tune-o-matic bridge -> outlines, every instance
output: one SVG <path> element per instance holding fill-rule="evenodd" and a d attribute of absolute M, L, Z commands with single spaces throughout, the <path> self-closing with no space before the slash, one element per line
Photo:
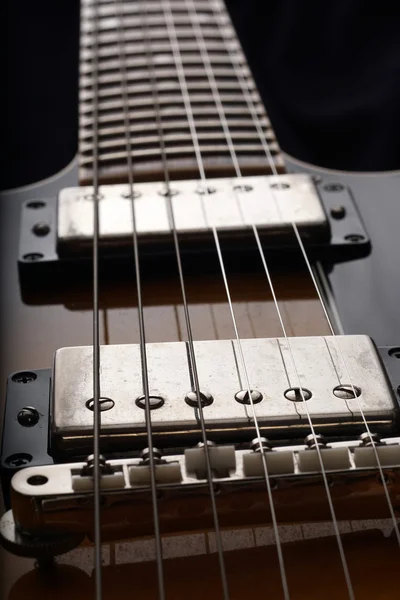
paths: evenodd
<path fill-rule="evenodd" d="M 110 262 L 120 268 L 127 261 L 132 264 L 133 206 L 141 256 L 157 258 L 156 266 L 176 255 L 171 232 L 175 226 L 182 255 L 190 257 L 190 269 L 209 263 L 216 255 L 212 232 L 216 229 L 223 243 L 223 251 L 235 255 L 237 260 L 244 260 L 258 252 L 253 227 L 257 228 L 263 247 L 276 259 L 289 254 L 301 256 L 293 225 L 297 227 L 310 259 L 328 258 L 334 261 L 365 255 L 369 250 L 369 240 L 359 216 L 350 191 L 346 186 L 321 180 L 315 181 L 309 174 L 287 174 L 283 175 L 209 179 L 205 182 L 194 180 L 171 181 L 169 197 L 164 182 L 135 183 L 132 191 L 128 185 L 101 185 L 99 191 L 99 243 L 103 266 Z M 73 265 L 75 277 L 77 264 L 89 266 L 93 239 L 93 187 L 77 187 L 61 190 L 58 198 L 29 200 L 22 208 L 19 264 L 23 272 L 30 272 L 38 266 Z"/>
<path fill-rule="evenodd" d="M 11 483 L 12 509 L 0 519 L 0 543 L 14 553 L 42 558 L 63 553 L 78 545 L 86 536 L 93 541 L 93 466 L 91 457 L 86 462 L 27 468 L 17 472 Z M 183 454 L 164 456 L 155 449 L 155 475 L 157 484 L 159 517 L 164 534 L 212 528 L 212 518 L 205 471 L 204 446 L 185 449 Z M 363 435 L 359 441 L 326 444 L 321 436 L 317 438 L 324 468 L 334 493 L 336 514 L 339 519 L 382 518 L 387 516 L 387 506 L 382 501 L 382 484 L 377 473 L 377 462 L 370 436 Z M 271 518 L 265 490 L 265 482 L 258 439 L 254 441 L 250 450 L 235 450 L 235 446 L 209 445 L 214 484 L 218 490 L 218 506 L 220 525 L 224 527 L 264 524 Z M 147 536 L 153 534 L 153 520 L 150 490 L 150 469 L 145 450 L 141 458 L 105 461 L 101 458 L 102 540 L 108 541 Z M 308 436 L 306 445 L 274 448 L 264 440 L 268 472 L 274 489 L 274 506 L 279 522 L 325 521 L 329 514 L 320 474 L 321 468 L 312 436 Z M 400 438 L 382 439 L 374 436 L 379 463 L 384 469 L 388 491 L 395 510 L 400 489 Z"/>

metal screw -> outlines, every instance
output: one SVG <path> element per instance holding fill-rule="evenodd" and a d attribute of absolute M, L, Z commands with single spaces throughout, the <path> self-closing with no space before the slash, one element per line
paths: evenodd
<path fill-rule="evenodd" d="M 115 404 L 115 402 L 111 399 L 106 397 L 103 397 L 99 398 L 99 403 L 100 411 L 107 411 L 113 408 Z M 92 398 L 86 402 L 86 406 L 89 410 L 94 411 L 94 399 Z"/>
<path fill-rule="evenodd" d="M 158 192 L 159 194 L 160 195 L 164 197 L 170 197 L 178 195 L 180 193 L 178 190 L 172 189 L 163 189 Z"/>
<path fill-rule="evenodd" d="M 312 396 L 312 392 L 305 388 L 294 387 L 288 389 L 284 392 L 284 396 L 289 400 L 295 402 L 303 402 L 303 396 L 306 401 L 310 399 Z"/>
<path fill-rule="evenodd" d="M 317 445 L 320 449 L 326 447 L 326 442 L 324 436 L 321 434 L 315 434 L 315 436 L 312 434 L 308 434 L 310 435 L 307 435 L 304 441 L 305 445 L 307 445 L 309 449 L 315 449 Z"/>
<path fill-rule="evenodd" d="M 33 262 L 41 260 L 45 256 L 41 253 L 37 252 L 31 252 L 33 253 L 28 253 L 22 256 L 24 260 Z"/>
<path fill-rule="evenodd" d="M 389 356 L 394 357 L 392 358 L 400 359 L 400 347 L 393 347 L 395 348 L 391 348 L 388 352 Z"/>
<path fill-rule="evenodd" d="M 48 223 L 44 222 L 38 222 L 33 226 L 32 230 L 35 235 L 39 237 L 43 237 L 49 234 L 50 230 L 50 227 Z"/>
<path fill-rule="evenodd" d="M 340 220 L 344 218 L 346 214 L 346 210 L 344 206 L 342 205 L 338 206 L 336 206 L 331 208 L 330 213 L 333 218 L 337 220 Z"/>
<path fill-rule="evenodd" d="M 360 234 L 349 234 L 344 237 L 345 241 L 349 241 L 353 243 L 357 243 L 362 241 L 366 238 L 362 235 Z"/>
<path fill-rule="evenodd" d="M 212 194 L 216 192 L 216 188 L 210 187 L 202 187 L 200 186 L 195 190 L 197 194 L 202 195 Z"/>
<path fill-rule="evenodd" d="M 103 199 L 104 199 L 104 195 L 100 193 L 98 193 L 96 197 L 94 194 L 88 194 L 84 196 L 84 199 L 93 201 L 93 200 L 97 199 L 99 201 Z"/>
<path fill-rule="evenodd" d="M 344 190 L 344 186 L 342 184 L 338 183 L 331 183 L 323 186 L 323 188 L 325 191 L 332 192 L 337 192 L 342 191 Z"/>
<path fill-rule="evenodd" d="M 242 390 L 238 391 L 235 395 L 235 398 L 239 403 L 249 405 L 253 403 L 254 404 L 261 402 L 263 398 L 263 395 L 257 390 L 250 390 L 251 394 L 251 400 L 249 395 L 249 391 L 246 389 L 247 390 Z"/>
<path fill-rule="evenodd" d="M 283 182 L 278 182 L 276 183 L 269 184 L 272 189 L 278 190 L 281 190 L 290 188 L 290 184 Z"/>
<path fill-rule="evenodd" d="M 350 399 L 354 399 L 355 395 L 358 397 L 361 395 L 361 390 L 359 387 L 347 384 L 342 384 L 337 386 L 333 390 L 333 394 L 337 397 L 344 400 Z"/>
<path fill-rule="evenodd" d="M 19 372 L 13 375 L 12 377 L 12 381 L 17 383 L 21 383 L 25 384 L 30 383 L 36 380 L 37 379 L 37 375 L 33 372 L 23 371 L 24 372 Z"/>
<path fill-rule="evenodd" d="M 264 452 L 268 451 L 272 451 L 272 447 L 268 439 L 263 437 L 261 438 L 256 438 L 251 441 L 250 447 L 253 452 L 261 452 L 262 448 Z"/>
<path fill-rule="evenodd" d="M 26 207 L 32 209 L 37 209 L 44 208 L 46 205 L 46 203 L 42 201 L 31 201 L 26 204 Z"/>
<path fill-rule="evenodd" d="M 245 184 L 239 184 L 241 185 L 236 185 L 232 188 L 236 191 L 239 192 L 249 192 L 253 190 L 253 188 L 251 185 Z"/>
<path fill-rule="evenodd" d="M 15 468 L 22 467 L 27 465 L 31 462 L 33 458 L 30 454 L 24 453 L 17 453 L 11 455 L 6 458 L 6 464 L 11 467 Z"/>
<path fill-rule="evenodd" d="M 131 191 L 125 192 L 121 194 L 122 198 L 127 199 L 135 199 L 141 196 L 141 193 L 138 191 L 134 190 L 133 193 Z"/>
<path fill-rule="evenodd" d="M 17 421 L 18 419 L 19 424 L 25 427 L 33 427 L 38 423 L 39 419 L 39 413 L 35 408 L 31 407 L 25 407 L 20 410 L 17 416 Z"/>
<path fill-rule="evenodd" d="M 383 445 L 383 443 L 381 442 L 379 434 L 370 432 L 365 432 L 359 436 L 359 440 L 360 440 L 362 446 L 366 447 L 370 447 L 374 445 Z"/>
<path fill-rule="evenodd" d="M 150 395 L 149 398 L 150 410 L 154 410 L 160 408 L 165 403 L 164 398 L 160 396 Z M 137 406 L 145 410 L 146 408 L 146 398 L 143 394 L 142 396 L 138 397 L 135 402 Z"/>
<path fill-rule="evenodd" d="M 194 408 L 198 408 L 198 399 L 196 391 L 191 391 L 186 394 L 185 398 L 185 402 L 190 406 Z M 214 400 L 213 396 L 208 392 L 204 392 L 200 391 L 199 393 L 202 407 L 208 406 L 212 404 Z"/>

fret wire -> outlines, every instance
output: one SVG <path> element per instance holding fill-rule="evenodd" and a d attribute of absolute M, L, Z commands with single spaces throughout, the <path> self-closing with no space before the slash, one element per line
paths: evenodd
<path fill-rule="evenodd" d="M 197 43 L 207 76 L 212 93 L 218 112 L 229 150 L 235 171 L 237 177 L 241 177 L 241 171 L 234 146 L 219 92 L 218 86 L 214 74 L 208 52 L 204 42 L 204 37 L 202 36 L 201 27 L 196 27 L 197 23 L 192 18 L 197 16 L 196 8 L 193 0 L 185 0 L 185 4 L 187 9 L 196 38 Z"/>
<path fill-rule="evenodd" d="M 119 18 L 119 40 L 123 102 L 128 172 L 131 207 L 134 257 L 134 264 L 136 276 L 137 298 L 139 324 L 140 346 L 143 391 L 145 398 L 145 413 L 146 429 L 149 457 L 150 483 L 153 513 L 156 558 L 159 599 L 165 600 L 165 587 L 163 565 L 163 557 L 158 508 L 157 489 L 151 419 L 151 412 L 149 382 L 147 360 L 145 328 L 141 284 L 139 253 L 134 196 L 134 182 L 132 152 L 129 128 L 129 113 L 127 105 L 126 74 L 126 67 L 124 59 L 124 30 L 122 13 L 118 9 L 121 5 L 121 0 L 115 0 L 115 4 Z"/>
<path fill-rule="evenodd" d="M 93 82 L 94 92 L 93 115 L 93 464 L 94 508 L 94 538 L 95 546 L 94 550 L 95 560 L 95 595 L 97 600 L 102 600 L 103 596 L 102 583 L 102 554 L 101 531 L 101 484 L 100 451 L 101 418 L 100 403 L 100 354 L 99 291 L 99 187 L 98 166 L 99 162 L 98 113 L 98 39 L 98 0 L 95 0 L 94 9 L 96 27 L 94 40 L 95 44 L 95 50 L 93 58 Z"/>
<path fill-rule="evenodd" d="M 182 61 L 180 53 L 176 31 L 170 5 L 169 0 L 165 0 L 163 7 L 163 12 L 168 34 L 170 41 L 181 91 L 181 94 L 184 102 L 186 115 L 190 128 L 195 155 L 200 174 L 201 179 L 205 181 L 205 174 L 197 133 L 188 89 Z M 165 10 L 165 6 L 168 6 L 168 11 Z"/>
<path fill-rule="evenodd" d="M 278 173 L 274 160 L 267 142 L 266 137 L 256 110 L 255 104 L 251 95 L 251 90 L 249 89 L 248 80 L 246 80 L 240 67 L 238 68 L 237 62 L 233 57 L 228 46 L 226 39 L 221 29 L 221 22 L 220 18 L 222 15 L 221 7 L 218 0 L 210 0 L 211 6 L 216 8 L 217 22 L 220 29 L 221 35 L 226 47 L 227 53 L 231 60 L 232 65 L 238 80 L 243 94 L 246 100 L 247 105 L 253 120 L 255 127 L 260 138 L 260 141 L 265 153 L 270 167 L 274 175 L 278 175 Z"/>

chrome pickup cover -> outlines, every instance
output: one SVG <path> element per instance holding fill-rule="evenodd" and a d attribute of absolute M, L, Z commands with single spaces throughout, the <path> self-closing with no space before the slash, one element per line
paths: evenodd
<path fill-rule="evenodd" d="M 261 176 L 236 179 L 227 178 L 209 179 L 206 185 L 194 180 L 176 181 L 171 182 L 171 200 L 177 231 L 184 240 L 200 240 L 208 235 L 213 227 L 219 228 L 224 235 L 246 233 L 253 224 L 259 228 L 261 233 L 273 234 L 281 239 L 289 234 L 293 235 L 291 223 L 295 222 L 305 237 L 311 240 L 329 240 L 330 235 L 328 221 L 311 176 L 306 174 L 290 174 L 281 176 Z M 61 190 L 58 200 L 57 248 L 60 254 L 74 253 L 91 243 L 93 236 L 93 187 L 77 187 Z M 100 213 L 100 242 L 107 246 L 124 247 L 132 244 L 132 205 L 128 185 L 109 185 L 100 187 L 99 209 Z M 170 238 L 171 228 L 164 182 L 134 184 L 135 212 L 138 236 L 144 241 L 151 243 L 166 241 Z"/>
<path fill-rule="evenodd" d="M 360 406 L 371 427 L 390 428 L 395 418 L 396 402 L 372 341 L 366 336 L 290 337 L 290 345 L 302 387 L 310 397 L 306 404 L 318 431 L 340 436 L 357 427 L 365 430 L 360 413 Z M 309 425 L 304 402 L 287 399 L 294 396 L 288 390 L 299 387 L 287 342 L 284 338 L 242 339 L 242 347 L 251 388 L 254 392 L 254 405 L 258 421 L 264 435 L 277 439 L 300 437 L 309 434 Z M 193 445 L 201 440 L 197 405 L 186 398 L 193 388 L 186 342 L 147 344 L 150 391 L 155 408 L 151 411 L 154 442 L 161 448 Z M 207 430 L 215 442 L 236 443 L 254 438 L 254 425 L 251 406 L 239 402 L 235 396 L 246 387 L 246 378 L 241 363 L 236 341 L 199 341 L 194 344 L 201 391 L 210 395 L 212 402 L 203 408 Z M 102 436 L 106 451 L 141 449 L 146 447 L 145 412 L 141 406 L 143 390 L 139 345 L 101 346 L 101 396 L 106 399 L 101 414 Z M 52 401 L 52 447 L 55 452 L 77 456 L 91 453 L 93 413 L 88 406 L 92 397 L 92 347 L 71 347 L 58 350 L 55 356 Z M 361 393 L 357 399 L 351 398 L 351 384 Z"/>

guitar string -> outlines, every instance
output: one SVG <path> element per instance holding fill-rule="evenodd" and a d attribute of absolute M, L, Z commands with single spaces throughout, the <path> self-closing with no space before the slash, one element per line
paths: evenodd
<path fill-rule="evenodd" d="M 369 437 L 379 472 L 394 529 L 399 547 L 400 547 L 400 532 L 393 505 L 390 496 L 376 444 L 372 437 L 370 428 L 353 383 L 350 374 L 348 366 L 346 362 L 324 300 L 318 286 L 317 281 L 307 254 L 296 223 L 292 222 L 291 224 L 306 265 L 308 271 L 315 289 L 327 323 L 332 335 L 334 344 L 338 355 L 346 373 L 353 396 L 352 399 L 356 401 L 366 432 Z M 216 11 L 221 36 L 225 43 L 225 47 L 233 65 L 243 93 L 246 97 L 247 102 L 251 112 L 253 121 L 256 128 L 268 160 L 272 168 L 274 175 L 278 175 L 275 164 L 271 162 L 272 156 L 266 137 L 265 131 L 262 127 L 260 119 L 257 113 L 246 81 L 230 51 L 225 38 L 221 29 L 222 22 L 220 18 L 223 14 L 219 0 L 210 0 L 211 4 Z"/>
<path fill-rule="evenodd" d="M 99 179 L 98 171 L 99 161 L 99 138 L 98 134 L 99 114 L 98 106 L 99 96 L 99 0 L 94 0 L 93 8 L 94 28 L 93 73 L 94 100 L 93 105 L 93 258 L 93 348 L 93 463 L 94 495 L 94 536 L 95 546 L 94 551 L 95 581 L 95 595 L 97 600 L 102 600 L 103 595 L 102 584 L 102 554 L 101 531 L 101 498 L 100 494 L 101 482 L 100 453 L 101 415 L 100 406 L 100 330 L 99 307 Z"/>
<path fill-rule="evenodd" d="M 126 65 L 125 38 L 123 19 L 122 0 L 114 0 L 118 16 L 118 34 L 119 56 L 124 117 L 124 125 L 126 144 L 129 185 L 129 193 L 131 204 L 134 262 L 136 278 L 141 364 L 143 389 L 145 400 L 145 415 L 148 450 L 148 458 L 150 474 L 150 482 L 155 544 L 159 600 L 165 600 L 165 590 L 162 543 L 160 531 L 154 449 L 152 433 L 150 396 L 146 344 L 143 302 L 142 297 L 140 268 L 139 251 L 135 207 L 134 178 L 133 171 L 132 148 L 130 132 L 130 120 L 128 100 L 127 71 Z"/>
<path fill-rule="evenodd" d="M 290 351 L 291 357 L 298 381 L 299 388 L 307 414 L 310 429 L 315 441 L 316 449 L 321 468 L 323 479 L 336 537 L 350 599 L 354 600 L 354 593 L 352 585 L 335 512 L 327 478 L 315 431 L 313 425 L 311 416 L 306 402 L 289 340 L 284 328 L 285 338 Z M 190 17 L 205 70 L 208 74 L 211 89 L 217 107 L 222 121 L 225 125 L 224 129 L 229 131 L 224 110 L 219 95 L 219 91 L 212 69 L 204 39 L 199 19 L 193 20 L 192 16 Z M 246 379 L 246 383 L 249 389 L 248 392 L 250 395 L 250 387 L 249 380 L 245 363 L 243 350 L 238 331 L 225 270 L 217 229 L 213 226 L 213 232 L 227 295 L 237 341 L 239 348 L 240 356 Z M 232 139 L 229 133 L 226 137 L 227 144 L 231 152 L 235 157 L 233 164 L 238 177 L 242 176 L 235 149 L 232 143 Z M 193 0 L 185 0 L 187 9 L 190 15 L 197 16 L 196 10 Z M 253 224 L 253 230 L 257 240 L 259 243 L 258 232 Z M 279 308 L 274 297 L 276 308 L 280 317 Z M 266 268 L 267 267 L 264 255 L 263 257 Z M 269 275 L 268 268 L 266 273 Z M 282 326 L 283 321 L 280 318 Z"/>
<path fill-rule="evenodd" d="M 290 599 L 284 563 L 279 531 L 274 505 L 271 485 L 269 480 L 267 463 L 265 455 L 265 451 L 262 441 L 261 434 L 252 397 L 249 380 L 239 337 L 237 333 L 240 354 L 243 359 L 243 369 L 246 378 L 248 398 L 251 405 L 254 419 L 257 438 L 259 443 L 269 502 L 275 537 L 282 582 L 282 586 L 285 600 Z M 176 42 L 172 44 L 172 39 L 170 35 L 177 72 L 180 81 L 181 91 L 185 104 L 188 108 L 187 113 L 187 117 L 194 134 L 192 138 L 195 150 L 201 180 L 203 184 L 203 190 L 207 192 L 206 178 L 194 120 L 182 61 L 178 44 L 178 40 L 174 26 L 169 0 L 165 0 L 163 6 L 168 6 L 169 10 L 166 16 L 166 23 L 169 23 Z M 214 238 L 219 249 L 219 243 L 217 231 L 213 228 Z M 224 280 L 227 283 L 223 262 L 221 264 Z M 237 334 L 236 322 L 234 319 L 234 326 Z M 222 256 L 219 250 L 219 255 L 220 261 L 222 260 Z M 228 287 L 227 287 L 228 297 L 230 299 Z"/>
<path fill-rule="evenodd" d="M 165 186 L 165 195 L 170 225 L 172 233 L 184 310 L 186 328 L 187 332 L 190 362 L 197 402 L 200 421 L 206 467 L 206 471 L 212 510 L 218 558 L 224 599 L 230 599 L 225 563 L 223 547 L 216 502 L 210 452 L 208 444 L 198 372 L 190 316 L 186 294 L 179 242 L 172 203 L 170 182 L 164 135 L 154 63 L 153 51 L 147 16 L 147 4 L 143 2 L 144 9 L 140 12 L 142 19 L 142 29 L 144 33 L 144 43 L 147 61 L 147 65 L 150 77 L 152 96 L 155 108 L 156 122 L 160 143 L 160 147 Z"/>

